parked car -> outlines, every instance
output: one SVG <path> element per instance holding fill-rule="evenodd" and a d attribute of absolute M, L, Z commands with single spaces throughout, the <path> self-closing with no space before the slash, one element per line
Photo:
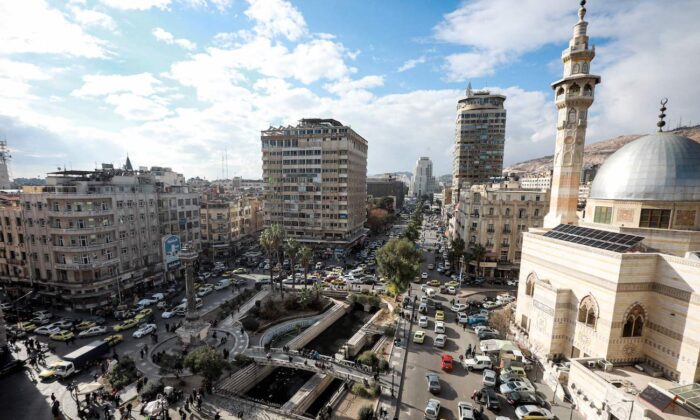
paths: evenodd
<path fill-rule="evenodd" d="M 459 401 L 458 404 L 458 420 L 475 420 L 475 413 L 473 405 L 471 403 L 463 401 Z"/>
<path fill-rule="evenodd" d="M 520 380 L 522 381 L 515 381 L 502 384 L 499 389 L 502 394 L 504 394 L 515 391 L 529 391 L 534 392 L 535 390 L 529 381 Z"/>
<path fill-rule="evenodd" d="M 144 324 L 131 335 L 135 338 L 141 338 L 152 333 L 156 331 L 157 327 L 156 324 Z"/>
<path fill-rule="evenodd" d="M 48 325 L 50 322 L 50 318 L 37 316 L 38 317 L 35 317 L 30 320 L 33 324 L 38 325 Z"/>
<path fill-rule="evenodd" d="M 469 325 L 484 324 L 488 322 L 488 318 L 482 315 L 471 315 L 473 316 L 469 316 L 467 322 Z"/>
<path fill-rule="evenodd" d="M 478 338 L 481 340 L 485 340 L 498 339 L 499 335 L 495 332 L 487 331 L 482 331 L 484 332 L 479 333 Z"/>
<path fill-rule="evenodd" d="M 552 412 L 547 409 L 538 406 L 532 405 L 524 405 L 516 408 L 515 413 L 518 419 L 530 418 L 545 419 L 554 419 Z"/>
<path fill-rule="evenodd" d="M 205 287 L 201 287 L 197 292 L 197 296 L 202 297 L 203 297 L 213 292 L 213 288 L 210 286 L 203 286 Z"/>
<path fill-rule="evenodd" d="M 481 389 L 481 398 L 480 400 L 481 404 L 485 405 L 487 409 L 496 412 L 500 411 L 501 407 L 500 402 L 498 396 L 493 388 L 489 387 L 485 387 Z"/>
<path fill-rule="evenodd" d="M 66 341 L 74 337 L 74 333 L 70 331 L 66 330 L 62 330 L 58 332 L 50 335 L 51 340 L 62 341 Z"/>
<path fill-rule="evenodd" d="M 413 340 L 414 343 L 418 343 L 420 344 L 424 343 L 425 337 L 425 332 L 421 330 L 419 330 L 414 333 Z"/>
<path fill-rule="evenodd" d="M 61 331 L 61 328 L 53 325 L 54 324 L 50 324 L 50 325 L 41 326 L 41 327 L 35 329 L 33 333 L 40 335 L 50 335 L 55 334 Z"/>
<path fill-rule="evenodd" d="M 107 333 L 107 331 L 106 327 L 102 326 L 96 326 L 80 332 L 77 337 L 81 338 L 90 337 L 100 335 Z"/>
<path fill-rule="evenodd" d="M 543 398 L 539 396 L 536 392 L 528 391 L 514 391 L 504 394 L 504 395 L 508 403 L 513 406 L 528 405 L 536 405 L 542 407 L 547 405 L 547 401 Z"/>
<path fill-rule="evenodd" d="M 422 280 L 423 279 L 427 279 L 428 278 L 428 274 L 427 272 L 423 272 L 421 275 Z"/>
<path fill-rule="evenodd" d="M 80 331 L 83 331 L 93 327 L 97 325 L 94 321 L 83 321 L 76 325 L 76 329 Z"/>
<path fill-rule="evenodd" d="M 33 316 L 36 317 L 46 318 L 49 319 L 53 317 L 53 315 L 50 311 L 46 310 L 40 310 L 32 313 Z"/>
<path fill-rule="evenodd" d="M 440 393 L 441 389 L 441 387 L 438 374 L 433 372 L 429 372 L 426 376 L 428 391 L 431 393 L 436 394 Z"/>
<path fill-rule="evenodd" d="M 468 307 L 468 305 L 462 303 L 459 303 L 452 305 L 450 309 L 454 312 L 458 313 L 461 312 L 466 311 Z"/>
<path fill-rule="evenodd" d="M 441 404 L 439 400 L 435 399 L 429 399 L 426 406 L 424 414 L 425 419 L 430 420 L 437 420 L 441 408 Z"/>
<path fill-rule="evenodd" d="M 444 321 L 445 317 L 444 311 L 440 310 L 437 310 L 435 314 L 435 320 L 438 321 Z"/>
<path fill-rule="evenodd" d="M 146 298 L 139 300 L 136 304 L 143 307 L 147 307 L 156 303 L 157 303 L 157 300 L 148 298 Z"/>
<path fill-rule="evenodd" d="M 441 369 L 447 371 L 452 371 L 453 367 L 453 359 L 451 355 L 443 354 L 441 357 Z"/>
<path fill-rule="evenodd" d="M 422 314 L 426 314 L 428 310 L 428 308 L 427 303 L 422 303 L 419 305 L 418 312 Z"/>
<path fill-rule="evenodd" d="M 436 321 L 435 324 L 434 328 L 434 332 L 440 334 L 444 334 L 445 332 L 445 326 L 444 321 Z"/>
<path fill-rule="evenodd" d="M 457 315 L 457 322 L 460 324 L 464 324 L 468 323 L 468 319 L 469 317 L 466 313 L 462 312 L 458 312 Z"/>
<path fill-rule="evenodd" d="M 421 315 L 419 318 L 418 325 L 419 323 L 419 327 L 423 328 L 427 328 L 428 326 L 428 317 L 424 315 Z"/>
<path fill-rule="evenodd" d="M 496 372 L 490 369 L 484 369 L 482 374 L 483 376 L 482 381 L 484 386 L 489 387 L 495 387 L 497 383 L 497 381 Z"/>
<path fill-rule="evenodd" d="M 214 289 L 218 291 L 228 287 L 231 285 L 231 281 L 227 279 L 224 279 L 219 281 L 214 285 Z"/>

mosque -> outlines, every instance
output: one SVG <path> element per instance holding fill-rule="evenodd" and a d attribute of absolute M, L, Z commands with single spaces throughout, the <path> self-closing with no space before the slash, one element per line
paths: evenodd
<path fill-rule="evenodd" d="M 577 212 L 577 197 L 584 148 L 588 108 L 593 104 L 595 87 L 602 81 L 600 77 L 589 73 L 596 47 L 589 45 L 585 4 L 582 0 L 572 39 L 562 54 L 564 77 L 553 84 L 558 118 L 550 207 L 543 226 L 524 233 L 515 324 L 518 338 L 545 366 L 545 378 L 559 394 L 574 402 L 577 410 L 588 419 L 675 419 L 700 418 L 700 295 L 700 145 L 691 139 L 663 131 L 667 100 L 662 101 L 658 131 L 627 144 L 607 159 L 596 176 L 583 214 Z"/>

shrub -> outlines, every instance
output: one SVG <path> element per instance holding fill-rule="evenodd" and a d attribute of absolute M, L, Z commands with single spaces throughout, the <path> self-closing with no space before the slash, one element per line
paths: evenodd
<path fill-rule="evenodd" d="M 143 401 L 151 401 L 155 399 L 159 393 L 162 393 L 164 389 L 164 384 L 161 379 L 157 381 L 149 381 L 142 389 L 140 393 L 141 399 Z"/>
<path fill-rule="evenodd" d="M 358 416 L 359 420 L 372 420 L 374 417 L 374 412 L 372 406 L 366 405 L 359 410 Z"/>
<path fill-rule="evenodd" d="M 121 389 L 137 379 L 138 375 L 133 358 L 125 357 L 118 363 L 109 375 L 108 380 L 111 386 L 116 389 Z"/>
<path fill-rule="evenodd" d="M 396 327 L 393 325 L 385 325 L 383 329 L 383 333 L 385 336 L 392 337 L 395 335 L 396 331 Z"/>
<path fill-rule="evenodd" d="M 389 370 L 389 363 L 388 361 L 384 359 L 380 359 L 378 365 L 378 369 L 381 371 L 385 371 Z"/>
<path fill-rule="evenodd" d="M 200 347 L 189 353 L 187 355 L 184 360 L 184 366 L 190 369 L 191 372 L 203 376 L 209 383 L 213 383 L 221 374 L 226 364 L 220 352 L 210 347 Z"/>
<path fill-rule="evenodd" d="M 373 351 L 369 350 L 362 352 L 357 358 L 357 361 L 362 364 L 372 367 L 376 367 L 379 361 L 378 357 L 377 356 Z"/>
<path fill-rule="evenodd" d="M 356 383 L 351 387 L 351 392 L 356 395 L 365 398 L 369 398 L 370 394 L 366 388 L 360 383 Z"/>
<path fill-rule="evenodd" d="M 259 327 L 260 322 L 256 319 L 251 317 L 246 317 L 248 318 L 244 318 L 241 322 L 242 326 L 247 330 L 252 331 L 256 331 Z"/>
<path fill-rule="evenodd" d="M 178 353 L 177 354 L 163 353 L 160 358 L 158 364 L 160 367 L 160 374 L 176 373 L 178 374 L 182 372 L 184 366 L 183 363 L 184 358 L 182 354 Z"/>

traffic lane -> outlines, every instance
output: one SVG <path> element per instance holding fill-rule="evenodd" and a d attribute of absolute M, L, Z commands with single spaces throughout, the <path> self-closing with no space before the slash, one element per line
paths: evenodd
<path fill-rule="evenodd" d="M 62 357 L 76 349 L 93 341 L 102 339 L 110 335 L 116 334 L 120 334 L 124 337 L 124 341 L 115 346 L 114 351 L 119 355 L 128 355 L 137 353 L 146 345 L 152 346 L 153 343 L 151 337 L 133 338 L 132 334 L 138 327 L 123 331 L 115 332 L 112 328 L 120 322 L 109 320 L 104 324 L 107 329 L 107 333 L 97 336 L 81 338 L 75 337 L 75 343 L 70 343 L 51 340 L 48 336 L 34 335 L 35 338 L 55 348 L 55 355 Z M 227 288 L 213 292 L 202 299 L 203 306 L 200 310 L 200 315 L 203 315 L 217 308 L 235 294 L 235 289 L 232 285 Z M 171 327 L 185 319 L 182 317 L 175 317 L 168 319 L 162 319 L 162 312 L 153 305 L 149 307 L 153 310 L 154 322 L 157 326 L 157 333 L 165 333 L 165 324 L 168 323 Z M 248 278 L 247 288 L 251 288 L 251 282 Z M 80 316 L 74 313 L 74 317 Z"/>

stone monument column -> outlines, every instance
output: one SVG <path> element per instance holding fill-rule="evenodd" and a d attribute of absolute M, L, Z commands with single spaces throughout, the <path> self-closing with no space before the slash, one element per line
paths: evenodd
<path fill-rule="evenodd" d="M 179 258 L 183 265 L 185 271 L 186 293 L 187 302 L 185 319 L 188 321 L 194 321 L 198 319 L 199 315 L 196 306 L 196 296 L 194 286 L 194 269 L 193 265 L 199 254 L 193 249 L 188 246 L 184 246 L 179 253 Z"/>

